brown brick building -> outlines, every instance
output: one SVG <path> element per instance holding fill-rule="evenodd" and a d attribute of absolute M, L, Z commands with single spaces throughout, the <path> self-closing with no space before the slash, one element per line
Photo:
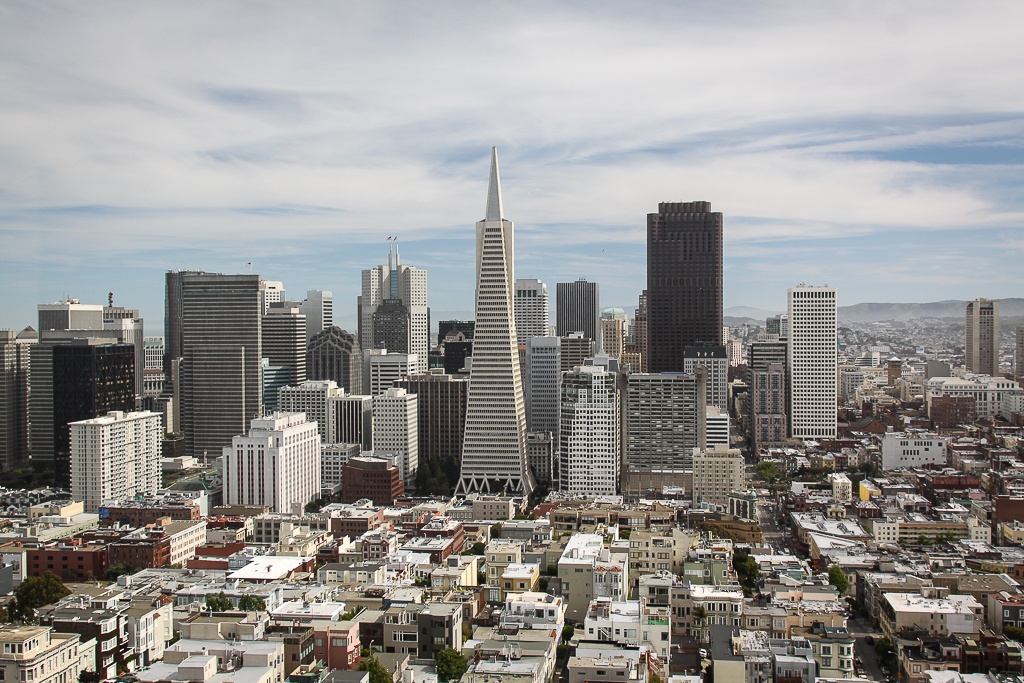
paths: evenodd
<path fill-rule="evenodd" d="M 107 546 L 101 543 L 91 544 L 84 544 L 73 542 L 50 543 L 38 548 L 26 548 L 26 575 L 36 577 L 43 576 L 48 570 L 53 572 L 66 582 L 87 582 L 103 578 L 109 566 Z"/>
<path fill-rule="evenodd" d="M 349 459 L 343 468 L 342 483 L 342 503 L 353 503 L 364 498 L 371 499 L 374 505 L 383 506 L 392 506 L 396 498 L 403 495 L 405 491 L 404 484 L 400 478 L 398 467 L 390 464 L 389 460 L 362 456 Z"/>

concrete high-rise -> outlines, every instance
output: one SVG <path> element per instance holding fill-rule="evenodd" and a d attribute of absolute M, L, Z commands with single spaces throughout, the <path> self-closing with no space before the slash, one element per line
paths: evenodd
<path fill-rule="evenodd" d="M 415 354 L 417 359 L 416 372 L 425 372 L 427 368 L 429 345 L 429 312 L 427 304 L 427 274 L 425 270 L 401 264 L 397 243 L 392 243 L 389 247 L 388 263 L 362 271 L 362 295 L 360 299 L 360 342 L 363 350 L 390 347 L 377 345 L 378 335 L 374 319 L 379 309 L 387 300 L 398 301 L 407 309 L 409 317 L 409 348 L 401 352 Z"/>
<path fill-rule="evenodd" d="M 331 291 L 315 290 L 308 290 L 304 301 L 298 304 L 301 313 L 306 316 L 306 333 L 307 343 L 316 335 L 333 326 L 333 295 Z"/>
<path fill-rule="evenodd" d="M 527 425 L 528 432 L 549 432 L 557 438 L 558 430 L 559 383 L 562 371 L 560 365 L 560 337 L 542 336 L 529 339 L 526 344 L 526 356 L 524 378 L 524 389 Z"/>
<path fill-rule="evenodd" d="M 606 308 L 602 313 L 601 318 L 603 353 L 613 358 L 619 359 L 624 352 L 627 339 L 627 333 L 628 321 L 625 312 L 620 308 Z"/>
<path fill-rule="evenodd" d="M 578 366 L 583 365 L 586 358 L 592 357 L 598 352 L 594 341 L 577 331 L 559 339 L 560 371 L 567 372 Z"/>
<path fill-rule="evenodd" d="M 693 486 L 692 490 L 694 506 L 717 506 L 721 508 L 727 508 L 729 493 L 744 490 L 744 459 L 739 449 L 731 449 L 726 445 L 717 445 L 705 450 L 698 450 L 693 457 Z"/>
<path fill-rule="evenodd" d="M 334 402 L 345 396 L 345 391 L 332 380 L 310 380 L 298 385 L 279 388 L 277 404 L 281 412 L 304 413 L 309 421 L 316 421 L 322 444 L 331 444 L 338 443 L 336 413 L 333 409 Z"/>
<path fill-rule="evenodd" d="M 619 403 L 615 369 L 605 366 L 589 365 L 576 367 L 562 377 L 560 392 L 559 423 L 559 489 L 567 493 L 589 495 L 615 495 L 619 488 L 621 453 Z M 610 361 L 617 366 L 617 360 Z"/>
<path fill-rule="evenodd" d="M 712 405 L 727 414 L 729 389 L 728 384 L 728 360 L 725 346 L 693 346 L 684 348 L 683 357 L 683 370 L 687 373 L 693 373 L 697 366 L 703 366 L 707 369 L 706 396 L 706 405 Z"/>
<path fill-rule="evenodd" d="M 99 417 L 70 423 L 71 475 L 72 499 L 83 501 L 87 512 L 96 513 L 104 500 L 131 498 L 138 494 L 155 494 L 162 485 L 161 446 L 164 431 L 160 414 L 148 411 L 128 412 L 113 411 Z"/>
<path fill-rule="evenodd" d="M 697 345 L 723 345 L 723 213 L 711 211 L 710 202 L 699 201 L 687 203 L 659 203 L 658 212 L 647 215 L 647 337 L 648 356 L 646 363 L 648 372 L 682 371 L 684 361 L 684 349 Z"/>
<path fill-rule="evenodd" d="M 376 457 L 393 459 L 398 466 L 402 480 L 408 486 L 414 486 L 419 466 L 419 442 L 418 399 L 417 395 L 408 393 L 405 389 L 392 387 L 373 399 L 373 452 Z"/>
<path fill-rule="evenodd" d="M 363 380 L 364 390 L 370 395 L 375 397 L 380 395 L 395 385 L 395 381 L 413 374 L 417 374 L 418 360 L 414 354 L 392 353 L 386 349 L 370 349 L 364 351 L 364 360 L 365 374 Z"/>
<path fill-rule="evenodd" d="M 265 315 L 269 310 L 272 305 L 281 303 L 286 300 L 286 293 L 283 282 L 279 281 L 271 281 L 261 280 L 259 284 L 260 288 L 260 293 L 261 313 Z"/>
<path fill-rule="evenodd" d="M 462 458 L 462 443 L 465 427 L 468 391 L 468 378 L 437 373 L 410 376 L 396 382 L 396 386 L 417 397 L 419 434 L 419 458 L 421 467 L 428 463 L 438 462 L 445 473 L 456 470 Z"/>
<path fill-rule="evenodd" d="M 624 475 L 680 472 L 692 464 L 693 448 L 704 448 L 706 444 L 706 372 L 701 366 L 695 373 L 634 373 L 629 375 L 626 382 L 624 429 Z"/>
<path fill-rule="evenodd" d="M 965 363 L 968 370 L 976 374 L 999 376 L 999 339 L 1000 335 L 999 316 L 999 302 L 982 298 L 966 303 Z"/>
<path fill-rule="evenodd" d="M 511 492 L 529 495 L 535 486 L 527 461 L 525 413 L 514 312 L 514 224 L 503 218 L 497 152 L 493 148 L 485 219 L 476 223 L 476 310 L 473 359 L 471 370 L 459 492 Z"/>
<path fill-rule="evenodd" d="M 229 275 L 185 271 L 178 273 L 168 273 L 168 317 L 172 319 L 167 331 L 167 354 L 180 353 L 180 423 L 184 438 L 186 455 L 197 457 L 216 455 L 240 433 L 244 433 L 251 419 L 262 414 L 261 348 L 262 342 L 260 279 L 256 274 Z"/>
<path fill-rule="evenodd" d="M 634 352 L 639 355 L 640 360 L 639 367 L 634 367 L 633 371 L 646 372 L 649 358 L 648 327 L 648 302 L 647 290 L 645 290 L 638 296 L 638 305 L 635 311 L 632 332 Z"/>
<path fill-rule="evenodd" d="M 299 385 L 307 380 L 307 367 L 306 317 L 298 306 L 288 302 L 274 303 L 262 317 L 261 357 L 267 359 L 271 366 L 290 368 L 289 385 Z"/>
<path fill-rule="evenodd" d="M 359 394 L 362 390 L 363 368 L 363 355 L 356 335 L 335 326 L 330 326 L 313 337 L 308 344 L 306 366 L 307 380 L 331 380 L 350 393 Z"/>
<path fill-rule="evenodd" d="M 750 368 L 749 415 L 749 430 L 753 449 L 782 445 L 788 437 L 787 398 L 787 376 L 784 363 L 768 363 L 766 367 Z"/>
<path fill-rule="evenodd" d="M 518 344 L 524 344 L 531 338 L 549 335 L 549 302 L 547 285 L 539 279 L 518 279 L 515 283 L 515 319 Z"/>
<path fill-rule="evenodd" d="M 790 435 L 798 439 L 834 438 L 837 433 L 837 404 L 838 388 L 837 365 L 837 304 L 836 289 L 828 286 L 800 286 L 788 290 L 788 306 L 789 336 L 787 340 L 787 361 L 789 401 Z"/>
<path fill-rule="evenodd" d="M 1015 379 L 1024 386 L 1024 324 L 1016 329 L 1015 340 L 1015 351 L 1014 355 L 1015 375 Z"/>
<path fill-rule="evenodd" d="M 40 334 L 47 331 L 58 330 L 103 330 L 103 305 L 81 304 L 78 299 L 69 299 L 51 304 L 41 304 L 37 305 L 38 317 L 38 330 Z"/>
<path fill-rule="evenodd" d="M 35 339 L 21 339 L 11 330 L 0 330 L 0 472 L 16 470 L 28 463 L 29 457 L 28 441 L 30 348 L 35 343 Z"/>
<path fill-rule="evenodd" d="M 278 413 L 252 420 L 248 435 L 237 435 L 230 440 L 230 445 L 223 447 L 224 503 L 230 505 L 269 506 L 274 513 L 301 513 L 305 504 L 319 496 L 321 487 L 321 444 L 316 424 L 308 421 L 302 413 Z"/>
<path fill-rule="evenodd" d="M 569 283 L 556 283 L 556 336 L 565 337 L 582 331 L 583 336 L 594 341 L 595 352 L 600 351 L 602 347 L 601 342 L 600 293 L 599 284 L 582 278 L 575 282 Z"/>

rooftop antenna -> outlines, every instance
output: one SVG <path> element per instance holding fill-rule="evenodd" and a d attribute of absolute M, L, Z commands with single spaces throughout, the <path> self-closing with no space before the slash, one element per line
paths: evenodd
<path fill-rule="evenodd" d="M 112 292 L 108 292 L 108 307 L 113 307 L 113 294 Z"/>

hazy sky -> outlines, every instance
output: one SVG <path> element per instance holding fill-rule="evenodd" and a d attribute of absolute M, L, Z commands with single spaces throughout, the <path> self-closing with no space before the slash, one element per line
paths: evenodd
<path fill-rule="evenodd" d="M 384 261 L 388 236 L 398 235 L 404 262 L 428 269 L 433 319 L 472 310 L 474 225 L 484 214 L 489 148 L 499 146 L 506 216 L 517 223 L 516 275 L 553 283 L 585 277 L 601 284 L 602 304 L 632 308 L 646 278 L 645 216 L 661 201 L 707 200 L 725 215 L 725 303 L 782 310 L 786 288 L 802 281 L 838 286 L 840 303 L 1024 296 L 1024 3 L 917 2 L 683 3 L 12 2 L 0 4 L 0 327 L 35 325 L 35 304 L 71 297 L 140 308 L 152 333 L 162 329 L 164 270 L 249 271 L 284 282 L 292 299 L 315 287 L 335 292 L 336 323 L 353 326 L 361 270 Z"/>

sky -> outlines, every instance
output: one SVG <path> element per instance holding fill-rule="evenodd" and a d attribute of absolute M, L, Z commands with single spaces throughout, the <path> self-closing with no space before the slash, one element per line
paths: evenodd
<path fill-rule="evenodd" d="M 361 270 L 385 262 L 390 235 L 398 237 L 403 263 L 427 269 L 432 319 L 473 315 L 475 221 L 483 219 L 490 147 L 498 146 L 506 217 L 516 222 L 516 275 L 553 284 L 583 278 L 600 283 L 602 305 L 632 309 L 646 281 L 646 217 L 662 201 L 707 201 L 724 214 L 725 305 L 784 311 L 787 288 L 802 282 L 837 286 L 840 304 L 1024 297 L 1024 2 L 445 2 L 3 2 L 0 12 L 0 327 L 35 325 L 35 304 L 70 298 L 140 309 L 149 334 L 163 329 L 163 271 L 190 268 L 226 273 L 253 272 L 284 283 L 290 299 L 316 288 L 334 292 L 336 323 L 353 330 Z"/>

